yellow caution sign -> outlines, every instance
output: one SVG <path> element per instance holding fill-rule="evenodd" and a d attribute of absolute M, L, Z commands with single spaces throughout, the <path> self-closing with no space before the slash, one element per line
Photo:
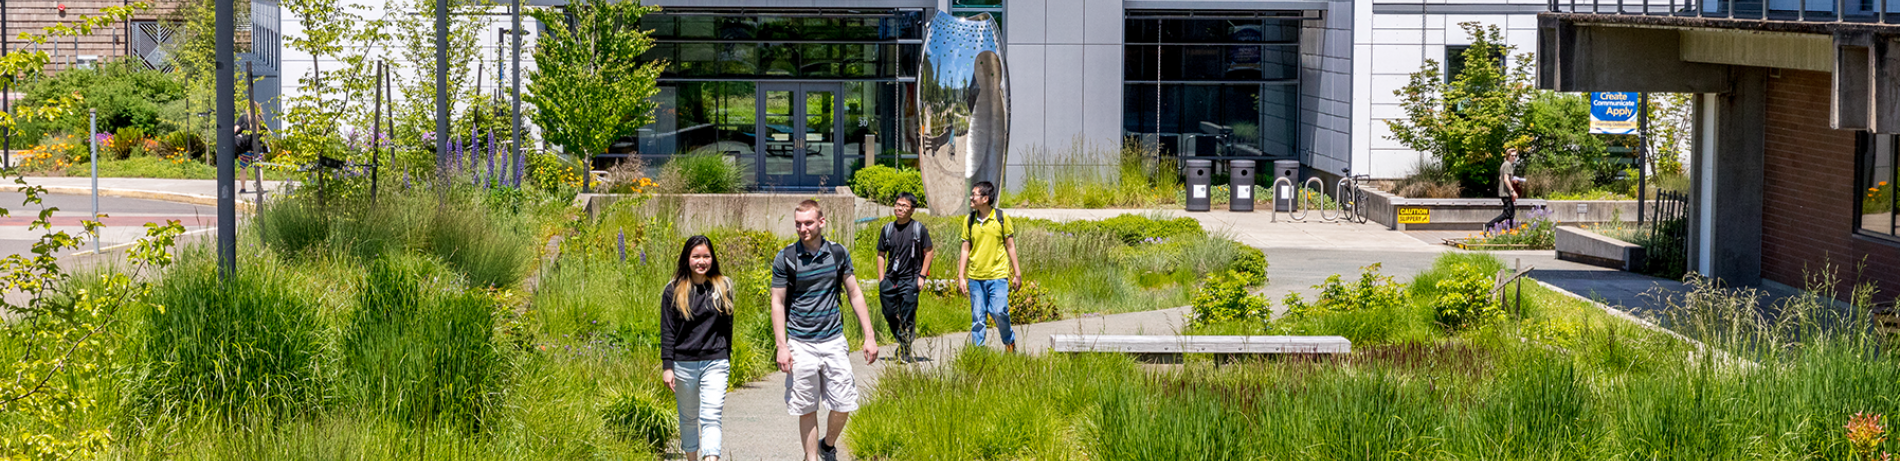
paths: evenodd
<path fill-rule="evenodd" d="M 1398 208 L 1398 222 L 1402 224 L 1426 224 L 1430 223 L 1430 209 L 1414 207 Z"/>

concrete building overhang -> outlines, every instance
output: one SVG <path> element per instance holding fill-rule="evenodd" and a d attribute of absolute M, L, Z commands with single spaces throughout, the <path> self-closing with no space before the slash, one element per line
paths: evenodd
<path fill-rule="evenodd" d="M 748 9 L 825 9 L 829 10 L 848 9 L 914 9 L 935 8 L 939 5 L 936 0 L 646 0 L 644 4 L 658 6 L 662 8 L 717 8 Z"/>
<path fill-rule="evenodd" d="M 1771 21 L 1706 17 L 1565 13 L 1543 13 L 1539 15 L 1538 85 L 1544 89 L 1569 92 L 1621 91 L 1687 93 L 1729 93 L 1735 90 L 1735 73 L 1742 68 L 1800 69 L 1832 73 L 1834 79 L 1831 118 L 1833 128 L 1900 134 L 1900 26 L 1846 22 Z"/>

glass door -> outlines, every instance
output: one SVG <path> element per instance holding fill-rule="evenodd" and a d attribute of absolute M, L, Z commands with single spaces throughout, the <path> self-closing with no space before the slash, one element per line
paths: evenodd
<path fill-rule="evenodd" d="M 791 188 L 809 188 L 838 186 L 843 182 L 837 173 L 841 167 L 839 149 L 836 103 L 840 88 L 838 84 L 792 83 L 760 83 L 759 87 L 756 147 L 759 184 L 766 187 Z"/>

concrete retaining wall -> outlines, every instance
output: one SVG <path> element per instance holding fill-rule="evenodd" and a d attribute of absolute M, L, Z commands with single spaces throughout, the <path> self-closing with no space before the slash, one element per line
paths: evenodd
<path fill-rule="evenodd" d="M 1482 230 L 1484 225 L 1500 213 L 1501 200 L 1493 198 L 1447 199 L 1404 198 L 1384 191 L 1366 189 L 1368 219 L 1396 230 Z M 1605 223 L 1620 219 L 1624 221 L 1635 221 L 1637 201 L 1588 201 L 1525 199 L 1517 202 L 1517 216 L 1523 220 L 1533 208 L 1544 207 L 1552 214 L 1551 218 L 1557 222 L 1570 224 Z"/>
<path fill-rule="evenodd" d="M 577 197 L 591 218 L 613 207 L 633 207 L 635 212 L 672 220 L 680 232 L 689 234 L 705 232 L 715 228 L 732 227 L 766 231 L 783 238 L 796 238 L 792 215 L 798 204 L 807 199 L 817 199 L 827 219 L 826 238 L 843 243 L 851 242 L 858 227 L 856 221 L 866 213 L 882 212 L 887 215 L 889 210 L 857 197 L 841 186 L 840 193 L 775 193 L 654 195 L 642 200 L 629 200 L 639 196 L 612 194 L 582 194 Z M 869 217 L 877 217 L 883 214 L 874 214 Z"/>
<path fill-rule="evenodd" d="M 1635 244 L 1619 240 L 1577 227 L 1569 226 L 1560 226 L 1555 231 L 1555 249 L 1560 259 L 1628 271 L 1639 271 L 1644 264 L 1645 249 Z"/>

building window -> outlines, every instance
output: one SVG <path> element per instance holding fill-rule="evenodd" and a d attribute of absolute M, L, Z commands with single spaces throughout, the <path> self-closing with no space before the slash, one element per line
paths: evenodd
<path fill-rule="evenodd" d="M 1297 152 L 1299 53 L 1300 22 L 1297 17 L 1281 17 L 1270 14 L 1228 18 L 1158 14 L 1151 16 L 1131 15 L 1126 21 L 1124 82 L 1124 135 L 1154 143 L 1163 155 L 1292 158 Z"/>
<path fill-rule="evenodd" d="M 950 12 L 953 16 L 962 17 L 967 17 L 982 13 L 988 13 L 996 20 L 1000 30 L 1005 30 L 1005 5 L 1003 0 L 951 0 Z"/>
<path fill-rule="evenodd" d="M 1471 45 L 1446 45 L 1445 50 L 1445 72 L 1443 77 L 1446 82 L 1450 82 L 1463 72 L 1466 64 L 1465 52 L 1469 49 Z M 1500 72 L 1508 72 L 1508 63 L 1504 56 L 1494 56 L 1494 61 L 1497 65 Z"/>
<path fill-rule="evenodd" d="M 1896 212 L 1900 210 L 1900 201 L 1895 200 L 1896 187 L 1900 185 L 1900 176 L 1896 176 L 1896 157 L 1900 157 L 1900 142 L 1896 142 L 1896 135 L 1877 135 L 1861 132 L 1858 143 L 1860 151 L 1857 176 L 1858 194 L 1857 214 L 1859 222 L 1857 229 L 1860 234 L 1900 240 L 1900 230 L 1896 224 Z"/>

